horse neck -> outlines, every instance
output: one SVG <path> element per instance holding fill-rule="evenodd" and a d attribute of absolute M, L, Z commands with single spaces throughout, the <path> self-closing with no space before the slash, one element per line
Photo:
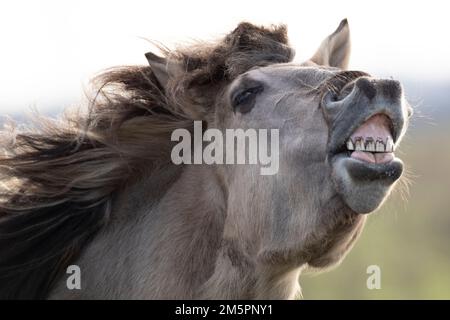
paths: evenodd
<path fill-rule="evenodd" d="M 117 222 L 113 222 L 111 229 L 122 229 L 111 236 L 117 238 L 126 234 L 128 238 L 125 251 L 130 250 L 134 264 L 138 266 L 137 277 L 144 279 L 146 288 L 140 288 L 138 295 L 153 298 L 194 298 L 198 296 L 201 286 L 214 271 L 215 259 L 220 246 L 225 214 L 225 199 L 221 184 L 211 167 L 198 165 L 186 166 L 176 166 L 171 164 L 142 177 L 137 181 L 131 182 L 121 193 L 115 203 L 114 215 Z"/>
<path fill-rule="evenodd" d="M 134 243 L 139 239 L 138 245 L 142 248 L 129 248 L 139 253 L 134 257 L 139 265 L 145 265 L 146 269 L 139 270 L 142 279 L 146 279 L 146 288 L 140 290 L 143 296 L 157 298 L 232 298 L 237 299 L 248 298 L 291 298 L 297 289 L 298 270 L 275 271 L 256 264 L 254 257 L 249 257 L 245 251 L 245 244 L 235 243 L 229 239 L 224 239 L 223 234 L 227 213 L 227 196 L 223 181 L 213 166 L 193 165 L 181 169 L 174 166 L 151 175 L 128 189 L 121 198 L 126 200 L 117 209 L 122 217 L 127 212 L 137 212 L 138 216 L 132 231 L 134 239 L 129 243 Z"/>

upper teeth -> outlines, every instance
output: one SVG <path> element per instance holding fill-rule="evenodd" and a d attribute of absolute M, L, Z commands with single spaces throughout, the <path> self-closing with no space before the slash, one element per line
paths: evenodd
<path fill-rule="evenodd" d="M 347 142 L 347 149 L 350 150 L 360 151 L 375 152 L 394 152 L 394 145 L 392 139 L 388 137 L 385 141 L 381 138 L 377 138 L 376 141 L 372 137 L 368 137 L 364 139 L 363 137 L 357 137 L 353 139 L 355 140 L 349 139 Z"/>

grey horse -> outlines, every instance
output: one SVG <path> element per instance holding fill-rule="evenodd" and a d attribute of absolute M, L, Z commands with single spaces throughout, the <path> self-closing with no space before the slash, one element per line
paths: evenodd
<path fill-rule="evenodd" d="M 339 263 L 350 249 L 361 232 L 368 213 L 380 207 L 402 174 L 404 163 L 393 154 L 406 130 L 411 111 L 399 82 L 391 79 L 377 79 L 364 72 L 347 70 L 350 51 L 349 26 L 345 19 L 335 32 L 326 38 L 311 59 L 303 63 L 293 63 L 294 51 L 289 45 L 285 26 L 260 27 L 244 22 L 218 42 L 200 43 L 171 51 L 162 49 L 162 55 L 146 54 L 149 65 L 112 68 L 94 80 L 98 88 L 87 112 L 77 112 L 56 120 L 39 118 L 37 128 L 19 131 L 3 129 L 1 145 L 4 154 L 0 157 L 0 297 L 13 299 L 294 299 L 299 293 L 298 275 L 306 268 L 323 268 Z M 193 133 L 194 121 L 201 121 L 204 130 L 212 128 L 224 132 L 230 129 L 277 129 L 279 142 L 279 170 L 273 175 L 260 175 L 261 164 L 174 164 L 170 156 L 175 144 L 170 137 L 177 128 Z M 70 288 L 67 267 L 78 266 L 80 287 Z"/>

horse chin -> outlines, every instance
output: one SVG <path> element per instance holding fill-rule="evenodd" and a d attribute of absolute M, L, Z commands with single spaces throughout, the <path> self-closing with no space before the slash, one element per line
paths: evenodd
<path fill-rule="evenodd" d="M 347 205 L 355 212 L 361 214 L 366 214 L 374 211 L 380 207 L 389 194 L 396 182 L 400 177 L 403 171 L 403 163 L 400 159 L 396 158 L 386 163 L 370 163 L 349 157 L 347 153 L 342 153 L 334 156 L 331 160 L 332 172 L 332 178 L 335 184 L 337 191 L 341 196 Z"/>

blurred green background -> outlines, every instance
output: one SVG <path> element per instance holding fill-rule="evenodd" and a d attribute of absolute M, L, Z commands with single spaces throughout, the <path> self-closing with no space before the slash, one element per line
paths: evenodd
<path fill-rule="evenodd" d="M 450 107 L 446 105 L 450 100 L 450 87 L 439 97 L 431 92 L 419 92 L 419 96 L 424 93 L 425 99 L 418 103 L 415 117 L 398 153 L 407 165 L 407 177 L 410 181 L 409 194 L 405 190 L 404 186 L 400 185 L 383 207 L 369 216 L 365 229 L 354 247 L 340 265 L 331 270 L 319 273 L 303 273 L 300 280 L 304 299 L 450 299 L 450 118 L 448 114 Z M 365 271 L 369 265 L 378 265 L 381 270 L 381 289 L 368 289 L 366 283 L 369 276 Z"/>

